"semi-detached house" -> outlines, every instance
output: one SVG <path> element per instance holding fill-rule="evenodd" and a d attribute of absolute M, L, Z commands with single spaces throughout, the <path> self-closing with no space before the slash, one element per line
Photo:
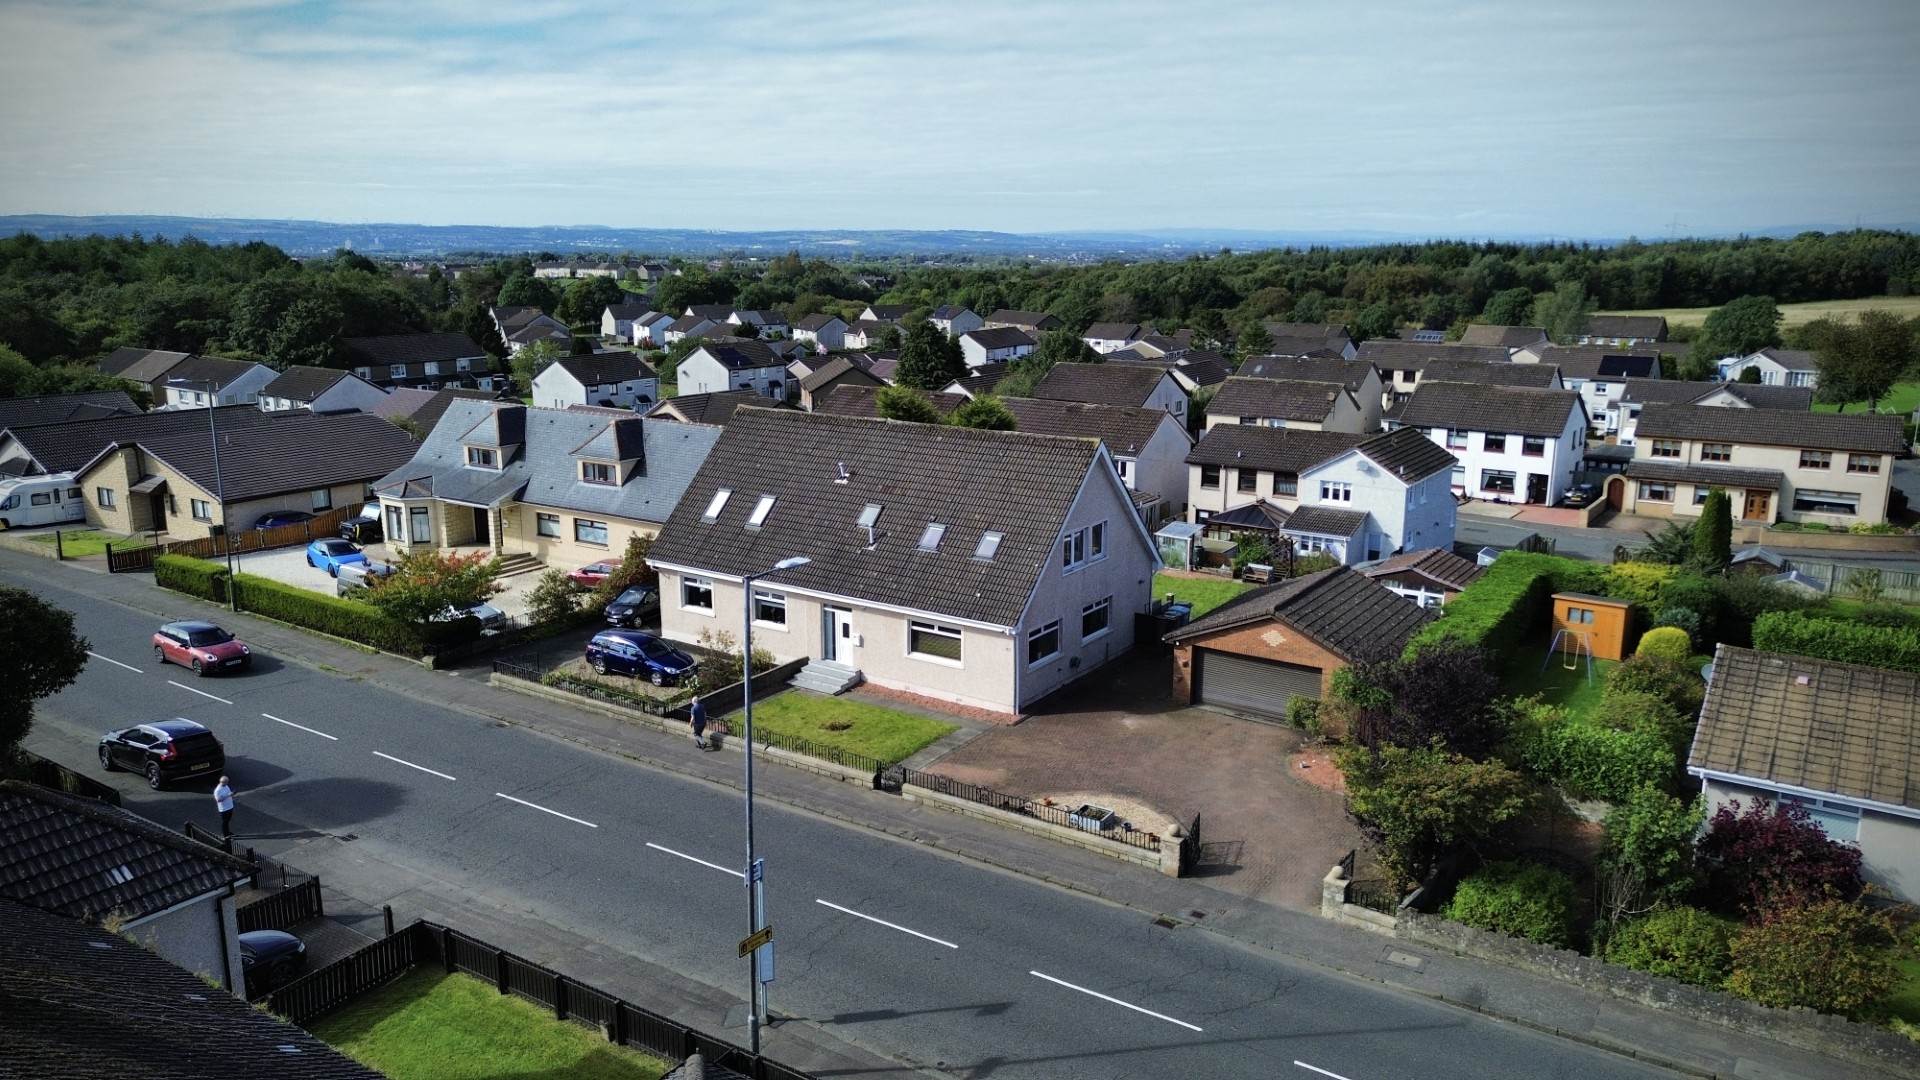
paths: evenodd
<path fill-rule="evenodd" d="M 1365 412 L 1354 395 L 1343 383 L 1236 377 L 1224 381 L 1206 407 L 1206 428 L 1229 424 L 1365 433 L 1378 430 L 1366 425 Z M 1374 402 L 1378 413 L 1378 396 Z"/>
<path fill-rule="evenodd" d="M 1433 381 L 1424 381 L 1402 409 L 1397 424 L 1422 430 L 1460 460 L 1454 471 L 1453 487 L 1470 497 L 1501 502 L 1554 505 L 1572 486 L 1574 473 L 1582 467 L 1589 423 L 1580 394 L 1571 390 Z"/>
<path fill-rule="evenodd" d="M 559 409 L 575 405 L 590 405 L 613 408 L 646 409 L 659 399 L 659 381 L 656 371 L 628 350 L 565 356 L 549 365 L 533 378 L 531 388 L 534 406 Z"/>
<path fill-rule="evenodd" d="M 1379 430 L 1383 404 L 1383 386 L 1378 369 L 1369 362 L 1328 357 L 1271 355 L 1247 358 L 1235 374 L 1248 378 L 1333 383 L 1343 385 L 1352 393 L 1361 412 L 1360 430 L 1370 432 Z"/>
<path fill-rule="evenodd" d="M 1062 363 L 1055 365 L 1033 390 L 1033 397 L 1121 406 L 1150 408 L 1165 411 L 1183 424 L 1188 420 L 1189 395 L 1180 382 L 1169 370 L 1145 365 L 1117 364 Z"/>
<path fill-rule="evenodd" d="M 218 406 L 255 403 L 262 388 L 274 380 L 277 372 L 261 363 L 193 354 L 171 367 L 156 387 L 153 406 L 157 410 L 204 408 L 211 404 Z"/>
<path fill-rule="evenodd" d="M 260 390 L 258 407 L 265 412 L 305 409 L 312 412 L 376 411 L 387 398 L 388 393 L 355 373 L 340 369 L 309 366 L 288 367 Z"/>
<path fill-rule="evenodd" d="M 793 379 L 787 368 L 787 359 L 767 343 L 758 341 L 704 342 L 681 360 L 676 373 L 678 392 L 683 394 L 710 393 L 748 389 L 759 392 L 777 401 L 787 401 Z"/>
<path fill-rule="evenodd" d="M 746 408 L 736 414 L 653 548 L 650 560 L 661 576 L 663 634 L 690 643 L 707 631 L 737 632 L 746 609 L 742 581 L 796 557 L 810 562 L 757 579 L 751 599 L 755 644 L 779 660 L 808 659 L 824 670 L 858 674 L 875 686 L 1010 715 L 1129 651 L 1136 615 L 1148 611 L 1157 557 L 1105 448 L 1096 440 Z"/>

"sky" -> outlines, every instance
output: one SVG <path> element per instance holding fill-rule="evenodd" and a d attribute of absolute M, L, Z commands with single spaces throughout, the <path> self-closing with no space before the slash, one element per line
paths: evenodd
<path fill-rule="evenodd" d="M 1394 233 L 1429 236 L 1710 234 L 1809 224 L 1920 223 L 1920 0 L 1483 0 L 1479 2 L 967 0 L 961 3 L 749 0 L 336 0 L 0 0 L 0 213 L 126 213 L 453 224 L 714 228 L 987 229 L 1020 232 L 1185 228 Z"/>

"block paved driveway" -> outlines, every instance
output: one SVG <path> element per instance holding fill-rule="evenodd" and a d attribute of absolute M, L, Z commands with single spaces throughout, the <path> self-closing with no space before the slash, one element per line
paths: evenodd
<path fill-rule="evenodd" d="M 1170 656 L 1139 649 L 1043 703 L 1019 725 L 989 730 L 926 768 L 957 779 L 1028 797 L 1069 792 L 1102 792 L 1157 808 L 1184 824 L 1202 815 L 1202 875 L 1213 887 L 1301 910 L 1318 910 L 1321 878 L 1342 855 L 1361 844 L 1361 836 L 1346 817 L 1342 796 L 1303 780 L 1291 758 L 1305 740 L 1299 731 L 1199 708 L 1174 705 L 1169 698 Z"/>
<path fill-rule="evenodd" d="M 291 547 L 244 553 L 235 556 L 236 569 L 243 573 L 253 574 L 328 595 L 335 595 L 335 581 L 326 571 L 312 567 L 306 561 L 306 544 Z M 539 574 L 524 574 L 498 580 L 504 590 L 487 601 L 510 616 L 520 617 L 526 614 L 526 594 L 538 580 Z M 373 561 L 391 561 L 392 557 L 383 543 L 364 547 L 365 552 Z"/>

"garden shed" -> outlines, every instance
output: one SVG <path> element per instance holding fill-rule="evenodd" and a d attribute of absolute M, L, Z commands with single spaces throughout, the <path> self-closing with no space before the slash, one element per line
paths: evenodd
<path fill-rule="evenodd" d="M 1553 641 L 1561 652 L 1590 651 L 1594 658 L 1616 661 L 1623 659 L 1630 625 L 1630 602 L 1586 593 L 1565 592 L 1552 595 L 1552 619 Z"/>

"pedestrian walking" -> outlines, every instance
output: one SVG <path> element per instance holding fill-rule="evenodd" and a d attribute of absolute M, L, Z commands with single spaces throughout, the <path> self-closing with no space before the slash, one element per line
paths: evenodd
<path fill-rule="evenodd" d="M 214 791 L 214 796 L 219 813 L 223 839 L 232 837 L 231 821 L 234 810 L 234 794 L 227 776 L 222 774 Z"/>
<path fill-rule="evenodd" d="M 699 698 L 695 696 L 690 707 L 690 718 L 693 740 L 696 747 L 703 750 L 707 749 L 705 734 L 707 726 L 707 718 L 704 706 Z"/>

